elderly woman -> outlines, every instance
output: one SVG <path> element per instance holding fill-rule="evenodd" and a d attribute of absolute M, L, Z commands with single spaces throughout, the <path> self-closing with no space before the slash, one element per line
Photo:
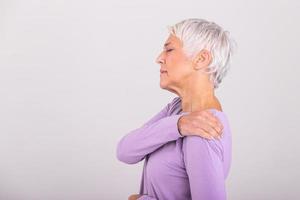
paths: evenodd
<path fill-rule="evenodd" d="M 168 28 L 170 33 L 164 45 L 164 49 L 156 60 L 160 67 L 160 87 L 178 95 L 158 113 L 140 127 L 131 131 L 120 140 L 117 147 L 117 157 L 120 161 L 130 164 L 134 164 L 144 160 L 143 170 L 139 194 L 130 195 L 128 199 L 151 200 L 226 200 L 226 193 L 225 180 L 229 172 L 231 160 L 231 133 L 227 116 L 222 109 L 221 105 L 214 93 L 214 89 L 218 87 L 228 69 L 232 53 L 234 41 L 229 36 L 229 32 L 223 30 L 218 24 L 202 19 L 186 19 Z"/>

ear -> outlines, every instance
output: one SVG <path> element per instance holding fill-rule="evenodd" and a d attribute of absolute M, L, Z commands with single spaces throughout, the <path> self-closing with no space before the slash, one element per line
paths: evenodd
<path fill-rule="evenodd" d="M 206 49 L 202 49 L 196 56 L 193 61 L 195 65 L 195 69 L 198 70 L 204 69 L 208 67 L 212 60 L 212 56 L 210 52 Z"/>

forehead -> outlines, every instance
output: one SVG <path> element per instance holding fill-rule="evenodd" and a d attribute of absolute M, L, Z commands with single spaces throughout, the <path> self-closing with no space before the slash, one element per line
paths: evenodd
<path fill-rule="evenodd" d="M 179 38 L 171 34 L 170 34 L 166 41 L 165 40 L 164 47 L 165 47 L 169 45 L 177 46 L 181 46 L 182 44 Z"/>

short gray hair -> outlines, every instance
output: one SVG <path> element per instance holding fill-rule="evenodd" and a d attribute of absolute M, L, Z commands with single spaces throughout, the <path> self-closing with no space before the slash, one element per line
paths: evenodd
<path fill-rule="evenodd" d="M 231 38 L 228 31 L 226 31 L 216 23 L 208 21 L 204 19 L 190 18 L 191 19 L 186 19 L 172 26 L 166 26 L 169 32 L 177 37 L 182 41 L 183 45 L 183 49 L 186 55 L 190 58 L 194 58 L 202 49 L 206 49 L 210 51 L 212 56 L 212 61 L 209 66 L 207 73 L 211 74 L 210 79 L 214 83 L 214 88 L 218 88 L 223 78 L 226 74 L 229 68 L 232 55 L 236 45 L 235 41 Z"/>

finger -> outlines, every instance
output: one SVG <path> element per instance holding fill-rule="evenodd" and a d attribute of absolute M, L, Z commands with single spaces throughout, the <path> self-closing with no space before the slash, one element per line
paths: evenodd
<path fill-rule="evenodd" d="M 207 118 L 209 120 L 215 123 L 217 127 L 218 126 L 222 131 L 223 127 L 223 126 L 218 117 L 215 116 L 212 112 L 208 111 L 209 112 L 205 112 L 204 114 Z"/>
<path fill-rule="evenodd" d="M 213 128 L 220 136 L 222 130 L 218 123 L 214 120 L 212 120 L 208 118 L 207 117 L 205 121 L 202 122 L 205 123 L 211 127 L 209 128 Z"/>
<path fill-rule="evenodd" d="M 215 138 L 203 129 L 201 128 L 200 127 L 197 131 L 198 135 L 197 133 L 197 136 L 202 137 L 206 139 L 209 139 L 210 140 Z"/>
<path fill-rule="evenodd" d="M 219 121 L 221 120 L 217 118 L 217 122 L 221 129 L 224 129 L 224 127 L 221 121 Z"/>
<path fill-rule="evenodd" d="M 217 134 L 217 136 L 221 134 L 221 129 L 218 124 L 214 118 L 210 117 L 210 119 L 207 115 L 203 114 L 205 115 L 199 116 L 199 118 L 197 118 L 201 121 L 198 123 L 197 124 L 197 125 L 202 126 L 205 130 L 205 131 L 210 133 L 214 136 L 216 136 Z"/>
<path fill-rule="evenodd" d="M 198 128 L 201 128 L 208 134 L 215 138 L 218 138 L 219 137 L 219 133 L 213 128 L 205 122 L 199 125 L 200 127 Z"/>
<path fill-rule="evenodd" d="M 221 135 L 222 133 L 222 127 L 219 122 L 217 117 L 214 116 L 211 112 L 212 111 L 205 110 L 197 113 L 197 117 L 195 118 L 200 122 L 196 122 L 195 125 L 200 127 L 203 126 L 204 130 L 214 137 L 217 137 Z"/>

